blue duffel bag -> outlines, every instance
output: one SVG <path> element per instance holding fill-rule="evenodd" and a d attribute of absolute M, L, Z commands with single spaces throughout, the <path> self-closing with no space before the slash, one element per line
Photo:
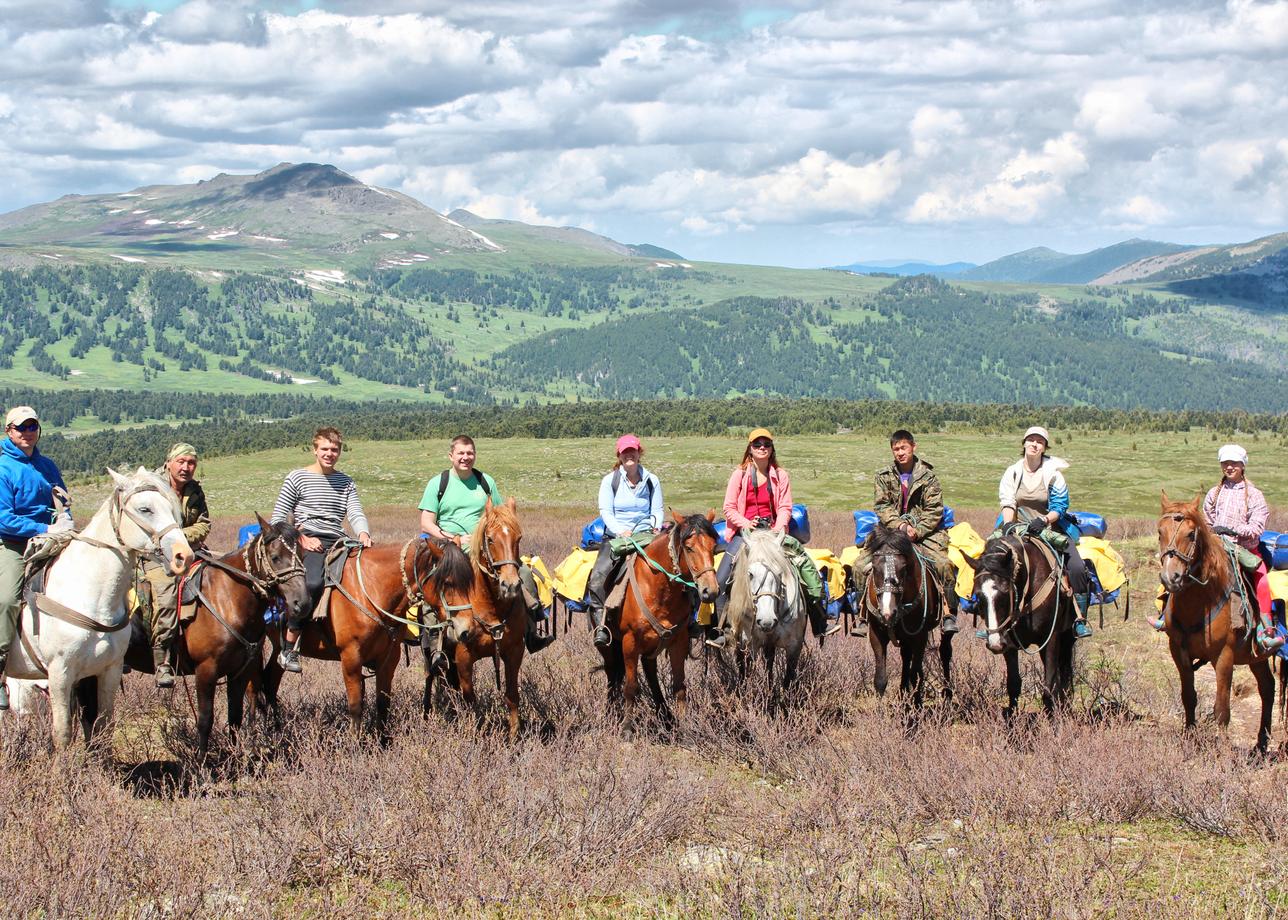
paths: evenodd
<path fill-rule="evenodd" d="M 806 504 L 793 504 L 789 524 L 788 533 L 802 544 L 809 544 L 811 533 Z"/>
<path fill-rule="evenodd" d="M 583 550 L 596 550 L 603 541 L 605 534 L 605 525 L 601 517 L 596 517 L 595 519 L 583 527 L 580 546 Z"/>
<path fill-rule="evenodd" d="M 1282 533 L 1268 530 L 1263 532 L 1260 541 L 1262 556 L 1266 559 L 1269 569 L 1280 570 L 1288 569 L 1288 533 Z"/>
<path fill-rule="evenodd" d="M 1107 531 L 1107 525 L 1103 516 L 1094 513 L 1078 511 L 1069 511 L 1069 516 L 1073 518 L 1081 535 L 1095 537 L 1103 539 Z"/>
<path fill-rule="evenodd" d="M 858 510 L 853 512 L 855 524 L 855 546 L 861 546 L 877 525 L 879 519 L 875 511 L 865 510 Z"/>

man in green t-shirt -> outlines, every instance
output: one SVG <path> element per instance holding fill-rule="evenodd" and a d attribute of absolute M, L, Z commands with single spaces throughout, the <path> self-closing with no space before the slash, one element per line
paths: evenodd
<path fill-rule="evenodd" d="M 452 440 L 449 455 L 452 468 L 429 480 L 419 506 L 421 513 L 421 530 L 433 537 L 449 539 L 468 551 L 469 537 L 481 517 L 489 497 L 495 505 L 504 501 L 492 476 L 474 469 L 476 449 L 473 439 L 465 435 L 459 435 Z"/>
<path fill-rule="evenodd" d="M 429 480 L 419 505 L 421 513 L 421 529 L 431 537 L 450 540 L 468 552 L 470 537 L 490 499 L 495 506 L 504 500 L 492 476 L 475 469 L 476 447 L 472 437 L 458 434 L 451 442 L 449 453 L 451 468 Z M 524 594 L 533 599 L 529 609 L 528 626 L 525 641 L 529 652 L 539 651 L 553 641 L 553 636 L 537 635 L 536 620 L 542 614 L 535 578 L 527 565 L 520 565 L 520 577 L 525 589 Z M 422 630 L 422 640 L 432 643 L 430 667 L 443 668 L 447 665 L 441 649 L 441 632 Z"/>

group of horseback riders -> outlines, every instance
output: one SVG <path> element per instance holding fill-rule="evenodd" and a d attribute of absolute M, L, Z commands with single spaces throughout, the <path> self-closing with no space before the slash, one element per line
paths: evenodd
<path fill-rule="evenodd" d="M 74 529 L 67 490 L 55 463 L 38 450 L 41 424 L 34 408 L 19 405 L 8 412 L 0 455 L 0 710 L 9 707 L 3 673 L 20 614 L 24 555 L 31 540 Z M 800 575 L 813 632 L 821 639 L 840 628 L 827 620 L 821 576 L 801 544 L 788 535 L 793 501 L 789 472 L 778 462 L 772 432 L 758 427 L 749 433 L 741 462 L 730 473 L 723 504 L 728 544 L 718 570 L 717 620 L 706 628 L 706 644 L 721 649 L 730 641 L 725 613 L 732 570 L 747 531 L 763 527 L 780 533 L 786 556 Z M 336 468 L 344 445 L 339 430 L 324 426 L 313 435 L 314 463 L 286 475 L 270 523 L 292 519 L 299 533 L 308 590 L 315 601 L 322 592 L 327 558 L 338 545 L 371 546 L 370 529 L 353 479 Z M 1068 462 L 1047 453 L 1051 438 L 1045 428 L 1034 425 L 1023 434 L 1020 459 L 1003 472 L 998 488 L 1003 528 L 1050 540 L 1061 553 L 1076 607 L 1075 637 L 1091 636 L 1086 619 L 1091 581 L 1075 546 L 1080 535 L 1069 510 L 1069 492 L 1063 474 Z M 942 490 L 933 465 L 919 456 L 913 433 L 901 428 L 890 435 L 891 462 L 874 476 L 874 510 L 883 527 L 903 532 L 934 572 L 946 601 L 941 627 L 946 635 L 957 631 L 956 571 L 949 557 Z M 613 639 L 605 618 L 611 590 L 623 571 L 623 556 L 609 549 L 613 537 L 652 534 L 663 527 L 663 484 L 643 463 L 645 449 L 636 434 L 625 434 L 616 440 L 614 466 L 600 481 L 597 506 L 606 530 L 587 588 L 594 644 L 605 648 Z M 501 494 L 493 477 L 475 468 L 476 444 L 461 434 L 450 442 L 450 467 L 428 481 L 419 505 L 421 530 L 432 538 L 451 540 L 464 550 L 489 501 L 500 504 Z M 1246 479 L 1247 452 L 1237 445 L 1225 445 L 1218 454 L 1223 480 L 1208 493 L 1202 509 L 1214 531 L 1254 552 L 1270 513 L 1264 495 Z M 172 649 L 179 625 L 179 601 L 175 578 L 158 561 L 144 560 L 139 574 L 151 589 L 146 611 L 151 631 L 156 679 L 162 688 L 175 684 Z M 181 499 L 183 535 L 195 549 L 205 544 L 211 525 L 205 494 L 195 474 L 199 454 L 193 444 L 173 444 L 158 472 Z M 1268 651 L 1284 644 L 1272 627 L 1265 563 L 1254 576 L 1258 643 Z M 278 663 L 287 671 L 301 671 L 297 642 L 309 610 L 289 613 Z M 528 650 L 536 652 L 553 640 L 535 631 L 535 617 L 529 617 Z M 540 605 L 531 572 L 524 571 L 525 603 Z"/>

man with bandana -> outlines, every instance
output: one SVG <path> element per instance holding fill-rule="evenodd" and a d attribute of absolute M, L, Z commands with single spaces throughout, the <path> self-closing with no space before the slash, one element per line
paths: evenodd
<path fill-rule="evenodd" d="M 147 558 L 141 564 L 141 573 L 151 587 L 151 605 L 145 612 L 150 624 L 156 682 L 159 688 L 174 687 L 175 677 L 172 661 L 173 644 L 178 632 L 178 605 L 177 580 L 169 571 L 168 567 L 155 559 Z M 184 536 L 194 549 L 200 548 L 210 533 L 211 525 L 204 491 L 194 476 L 197 463 L 197 451 L 191 444 L 180 442 L 170 448 L 164 464 L 157 472 L 179 496 L 181 504 L 180 522 Z"/>

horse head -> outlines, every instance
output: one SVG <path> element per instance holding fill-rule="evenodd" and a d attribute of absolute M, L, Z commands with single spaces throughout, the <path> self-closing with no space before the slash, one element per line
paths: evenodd
<path fill-rule="evenodd" d="M 523 533 L 518 520 L 515 501 L 512 496 L 500 505 L 493 505 L 490 496 L 470 540 L 470 557 L 475 567 L 496 584 L 498 600 L 507 603 L 518 599 L 521 592 L 519 569 L 520 559 L 519 544 Z"/>
<path fill-rule="evenodd" d="M 181 509 L 179 497 L 162 478 L 140 466 L 133 476 L 126 476 L 108 468 L 115 485 L 114 491 L 105 504 L 114 534 L 120 547 L 139 553 L 149 553 L 159 549 L 166 557 L 172 573 L 178 575 L 185 571 L 192 556 L 192 550 L 181 529 Z"/>
<path fill-rule="evenodd" d="M 780 625 L 791 595 L 798 595 L 799 589 L 794 579 L 790 578 L 791 566 L 782 548 L 783 534 L 774 531 L 756 530 L 745 533 L 742 554 L 745 575 L 734 581 L 746 594 L 739 598 L 738 606 L 745 606 L 749 601 L 754 610 L 756 628 L 763 634 L 768 634 Z M 731 607 L 735 604 L 731 596 Z"/>
<path fill-rule="evenodd" d="M 714 510 L 708 510 L 707 515 L 695 514 L 686 517 L 672 511 L 672 516 L 675 526 L 670 537 L 670 553 L 677 572 L 695 584 L 700 600 L 704 603 L 713 603 L 719 591 L 713 558 L 718 537 L 712 523 L 715 517 Z"/>
<path fill-rule="evenodd" d="M 869 538 L 867 545 L 872 563 L 872 571 L 868 581 L 868 606 L 887 629 L 893 627 L 909 604 L 921 596 L 924 589 L 919 574 L 914 547 L 907 534 L 898 529 L 890 529 L 878 524 Z"/>
<path fill-rule="evenodd" d="M 1158 523 L 1160 582 L 1169 593 L 1179 593 L 1189 580 L 1208 581 L 1202 574 L 1208 559 L 1219 555 L 1209 551 L 1218 538 L 1210 529 L 1201 510 L 1202 497 L 1198 496 L 1191 502 L 1170 500 L 1164 489 L 1161 493 L 1161 515 Z"/>
<path fill-rule="evenodd" d="M 450 620 L 459 615 L 468 615 L 472 623 L 488 631 L 498 642 L 507 623 L 500 614 L 490 592 L 486 590 L 474 591 L 476 567 L 455 543 L 449 540 L 436 540 L 432 539 L 421 540 L 417 552 L 417 560 L 423 552 L 430 561 L 432 574 L 426 586 L 425 596 L 427 603 L 441 611 L 445 620 Z M 469 627 L 457 631 L 457 638 L 462 641 L 469 640 Z"/>
<path fill-rule="evenodd" d="M 965 562 L 975 571 L 975 593 L 984 605 L 988 633 L 987 644 L 990 651 L 997 653 L 1004 651 L 1011 640 L 1005 631 L 1014 623 L 1017 612 L 1017 586 L 1021 576 L 1022 560 L 1019 554 L 1023 551 L 1004 538 L 992 538 L 987 542 L 983 551 L 977 560 L 964 555 Z"/>
<path fill-rule="evenodd" d="M 298 544 L 300 534 L 290 523 L 270 524 L 257 513 L 256 517 L 260 530 L 245 548 L 244 557 L 248 574 L 255 578 L 265 589 L 275 589 L 286 607 L 298 615 L 305 615 L 311 607 L 311 598 L 307 588 L 305 572 Z"/>

